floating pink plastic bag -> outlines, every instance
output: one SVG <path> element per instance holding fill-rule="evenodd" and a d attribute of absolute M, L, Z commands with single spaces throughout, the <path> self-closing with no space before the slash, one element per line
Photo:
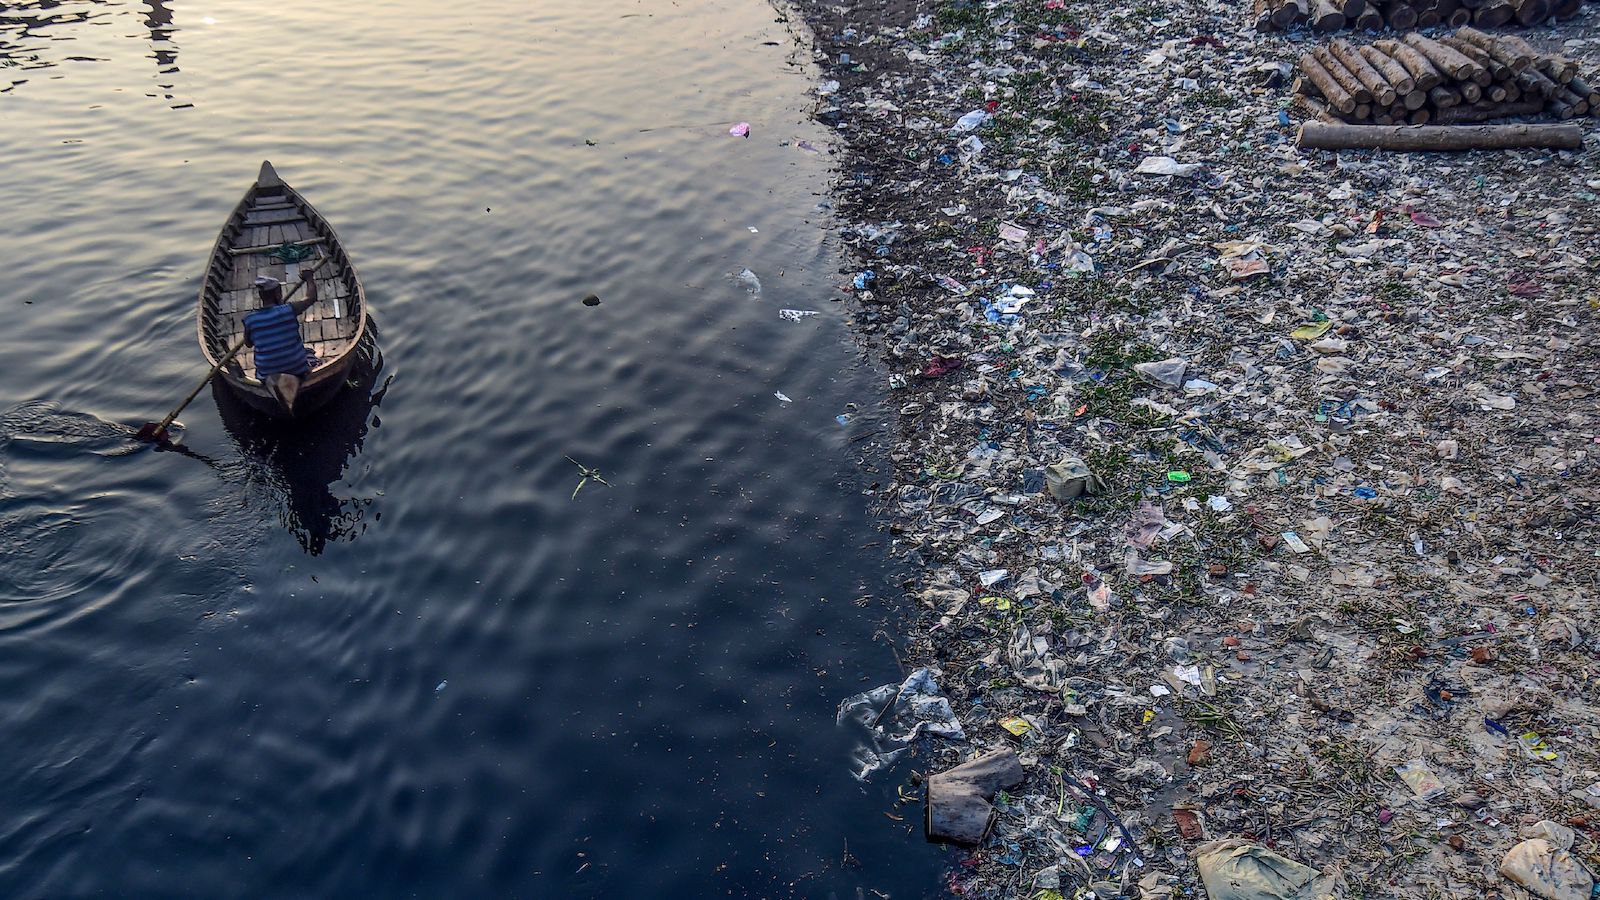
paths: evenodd
<path fill-rule="evenodd" d="M 729 133 L 732 135 L 748 138 L 751 126 L 746 122 L 741 122 L 731 127 Z"/>

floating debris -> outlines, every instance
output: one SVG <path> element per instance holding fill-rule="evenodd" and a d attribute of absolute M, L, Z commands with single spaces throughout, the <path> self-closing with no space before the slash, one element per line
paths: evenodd
<path fill-rule="evenodd" d="M 599 470 L 585 466 L 568 456 L 563 457 L 573 463 L 580 471 L 582 478 L 573 491 L 570 499 L 575 500 L 579 491 L 591 480 L 608 487 L 612 485 L 603 478 Z"/>
<path fill-rule="evenodd" d="M 1026 779 L 996 795 L 988 833 L 949 875 L 950 894 L 975 897 L 1200 897 L 1213 877 L 1259 864 L 1298 883 L 1278 895 L 1312 897 L 1336 870 L 1370 897 L 1488 896 L 1520 890 L 1495 870 L 1523 822 L 1600 816 L 1600 711 L 1592 701 L 1600 632 L 1593 578 L 1600 539 L 1600 308 L 1593 291 L 1600 181 L 1584 151 L 1520 150 L 1491 156 L 1299 149 L 1293 82 L 1306 37 L 1255 33 L 1236 4 L 1191 0 L 1163 8 L 1015 0 L 847 6 L 798 0 L 815 33 L 821 76 L 840 83 L 816 105 L 841 154 L 836 231 L 853 256 L 840 285 L 850 325 L 882 362 L 898 424 L 887 452 L 894 471 L 872 489 L 920 616 L 908 628 L 907 665 L 931 664 L 968 739 L 922 741 L 915 769 L 936 773 L 995 750 L 1014 749 Z M 1522 35 L 1540 54 L 1595 72 L 1600 46 L 1582 27 Z M 1575 862 L 1594 857 L 1591 833 L 1578 828 Z M 1205 837 L 1237 843 L 1202 856 Z M 1367 55 L 1375 70 L 1408 54 Z"/>

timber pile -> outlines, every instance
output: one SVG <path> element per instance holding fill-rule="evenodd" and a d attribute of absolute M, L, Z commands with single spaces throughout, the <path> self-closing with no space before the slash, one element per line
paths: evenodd
<path fill-rule="evenodd" d="M 1583 0 L 1254 0 L 1255 27 L 1261 31 L 1284 30 L 1308 26 L 1319 32 L 1333 32 L 1349 27 L 1375 32 L 1388 28 L 1397 31 L 1444 26 L 1458 27 L 1471 24 L 1482 27 L 1531 26 L 1547 20 L 1558 20 L 1575 16 L 1582 8 Z"/>
<path fill-rule="evenodd" d="M 1295 104 L 1322 121 L 1377 125 L 1454 125 L 1506 118 L 1545 117 L 1563 120 L 1600 113 L 1600 91 L 1578 75 L 1576 64 L 1562 57 L 1540 52 L 1519 37 L 1503 34 L 1492 35 L 1467 27 L 1436 39 L 1414 34 L 1357 47 L 1341 39 L 1301 55 L 1294 91 Z"/>

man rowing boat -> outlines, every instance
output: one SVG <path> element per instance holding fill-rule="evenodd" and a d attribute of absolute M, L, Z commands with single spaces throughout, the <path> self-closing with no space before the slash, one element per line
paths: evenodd
<path fill-rule="evenodd" d="M 256 378 L 263 383 L 287 412 L 292 413 L 295 399 L 302 381 L 317 361 L 314 355 L 304 344 L 298 317 L 318 300 L 318 286 L 312 269 L 300 270 L 299 277 L 305 285 L 305 296 L 284 303 L 282 284 L 268 276 L 257 277 L 255 284 L 264 307 L 248 315 L 243 319 L 245 344 L 255 349 Z"/>

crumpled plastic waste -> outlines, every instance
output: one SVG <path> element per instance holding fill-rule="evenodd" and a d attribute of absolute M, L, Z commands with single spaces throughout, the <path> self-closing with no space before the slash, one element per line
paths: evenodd
<path fill-rule="evenodd" d="M 1545 900 L 1588 900 L 1595 887 L 1594 878 L 1570 851 L 1575 839 L 1572 829 L 1544 819 L 1529 829 L 1530 838 L 1515 845 L 1504 857 L 1499 867 L 1500 874 Z"/>
<path fill-rule="evenodd" d="M 748 138 L 750 133 L 751 127 L 749 123 L 745 122 L 740 122 L 732 127 L 729 131 L 730 135 Z"/>
<path fill-rule="evenodd" d="M 986 588 L 993 587 L 1007 580 L 1010 574 L 1008 569 L 996 569 L 992 570 L 987 570 L 979 573 L 979 580 L 981 585 Z"/>
<path fill-rule="evenodd" d="M 859 743 L 851 755 L 852 774 L 859 780 L 865 780 L 873 773 L 891 764 L 903 754 L 918 736 L 925 734 L 956 740 L 966 740 L 965 732 L 929 668 L 920 668 L 913 672 L 900 684 L 888 684 L 846 699 L 839 706 L 836 721 L 859 732 Z"/>
<path fill-rule="evenodd" d="M 981 842 L 994 818 L 993 801 L 999 791 L 1016 787 L 1026 779 L 1026 773 L 1015 751 L 1009 748 L 1002 748 L 930 776 L 927 780 L 926 809 L 926 836 L 931 840 L 972 846 Z M 1013 856 L 1008 853 L 1001 861 Z"/>
<path fill-rule="evenodd" d="M 1148 549 L 1166 526 L 1167 521 L 1161 507 L 1148 501 L 1141 501 L 1125 533 L 1128 545 L 1141 550 Z"/>
<path fill-rule="evenodd" d="M 1069 668 L 1066 662 L 1053 656 L 1042 628 L 1037 635 L 1027 624 L 1022 624 L 1016 630 L 1007 648 L 1007 660 L 1018 680 L 1024 685 L 1035 690 L 1059 693 Z"/>
<path fill-rule="evenodd" d="M 1023 308 L 1036 294 L 1032 289 L 1019 285 L 1013 285 L 1004 294 L 991 300 L 986 298 L 982 303 L 988 321 L 1009 325 L 1018 322 Z"/>
<path fill-rule="evenodd" d="M 1142 160 L 1134 171 L 1138 174 L 1149 174 L 1167 176 L 1190 177 L 1200 172 L 1205 167 L 1198 163 L 1179 163 L 1173 157 L 1159 156 L 1151 156 Z"/>
<path fill-rule="evenodd" d="M 1337 900 L 1345 895 L 1343 880 L 1337 875 L 1323 873 L 1276 853 L 1257 843 L 1240 839 L 1213 841 L 1198 847 L 1195 852 L 1197 867 L 1210 900 Z"/>
<path fill-rule="evenodd" d="M 762 291 L 762 286 L 759 278 L 750 268 L 744 268 L 740 272 L 730 275 L 731 279 L 744 287 L 749 295 L 754 298 L 760 298 Z"/>
<path fill-rule="evenodd" d="M 1158 361 L 1135 364 L 1134 369 L 1136 373 L 1150 383 L 1176 389 L 1183 387 L 1184 378 L 1189 366 L 1189 362 L 1179 356 Z"/>
<path fill-rule="evenodd" d="M 1433 800 L 1445 791 L 1445 786 L 1423 760 L 1415 759 L 1395 768 L 1402 781 L 1413 791 L 1417 798 L 1425 802 Z"/>
<path fill-rule="evenodd" d="M 938 378 L 962 368 L 965 361 L 958 357 L 935 356 L 922 371 L 921 375 L 926 378 Z"/>
<path fill-rule="evenodd" d="M 1082 274 L 1091 274 L 1095 272 L 1096 266 L 1094 258 L 1080 246 L 1075 243 L 1070 243 L 1063 250 L 1062 268 L 1070 272 Z"/>
<path fill-rule="evenodd" d="M 967 113 L 960 117 L 951 128 L 952 134 L 961 134 L 973 131 L 980 127 L 990 118 L 990 114 L 981 108 Z"/>
<path fill-rule="evenodd" d="M 1080 458 L 1068 455 L 1045 469 L 1046 488 L 1050 495 L 1058 500 L 1071 499 L 1082 496 L 1098 494 L 1104 491 L 1104 484 L 1088 467 L 1086 463 Z"/>
<path fill-rule="evenodd" d="M 818 311 L 814 310 L 784 309 L 780 309 L 778 312 L 779 319 L 787 321 L 798 322 L 807 317 L 818 315 Z"/>
<path fill-rule="evenodd" d="M 1174 564 L 1168 560 L 1144 560 L 1137 553 L 1130 550 L 1126 558 L 1126 570 L 1128 574 L 1137 577 L 1147 576 L 1166 575 L 1174 572 Z"/>

